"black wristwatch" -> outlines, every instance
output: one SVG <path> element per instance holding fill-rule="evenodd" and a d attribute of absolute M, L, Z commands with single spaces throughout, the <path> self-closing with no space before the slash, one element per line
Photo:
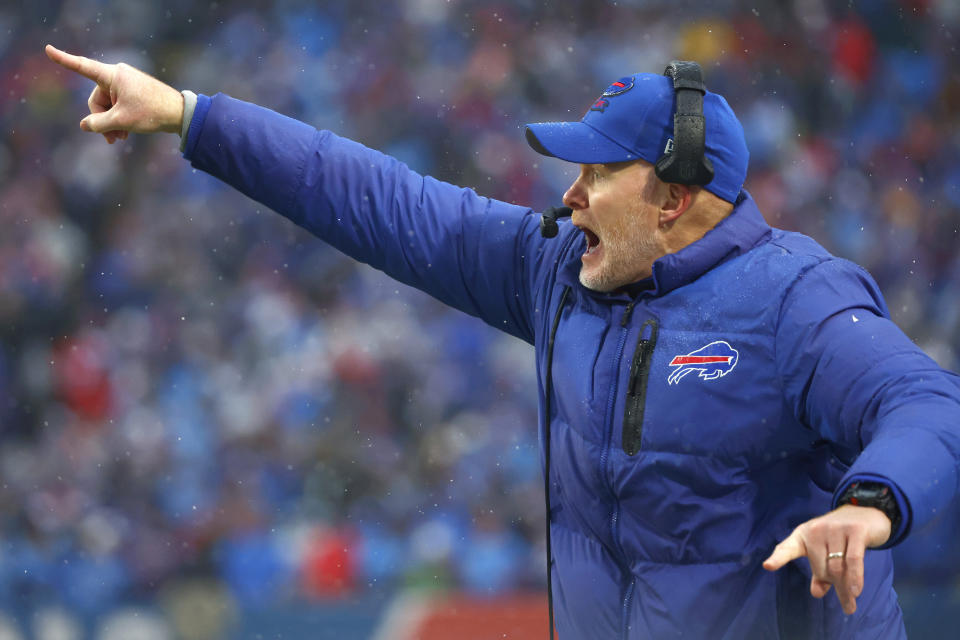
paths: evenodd
<path fill-rule="evenodd" d="M 838 501 L 838 505 L 850 504 L 856 506 L 867 506 L 879 509 L 888 517 L 891 523 L 891 536 L 896 534 L 902 518 L 895 496 L 887 485 L 877 482 L 853 482 L 844 492 Z"/>

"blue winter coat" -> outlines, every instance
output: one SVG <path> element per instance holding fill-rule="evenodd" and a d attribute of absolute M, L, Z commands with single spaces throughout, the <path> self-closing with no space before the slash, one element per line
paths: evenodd
<path fill-rule="evenodd" d="M 760 563 L 795 526 L 829 510 L 846 485 L 860 478 L 885 482 L 895 493 L 904 521 L 886 545 L 892 546 L 950 504 L 957 491 L 960 411 L 957 377 L 939 368 L 893 325 L 875 282 L 858 266 L 834 257 L 806 236 L 769 228 L 747 192 L 742 193 L 732 214 L 702 239 L 657 261 L 646 289 L 634 297 L 590 292 L 577 283 L 584 236 L 566 222 L 555 239 L 542 239 L 534 212 L 416 174 L 395 159 L 256 106 L 221 95 L 200 97 L 186 143 L 185 156 L 202 169 L 288 217 L 346 253 L 536 346 L 542 417 L 547 337 L 558 312 L 550 403 L 553 581 L 558 630 L 562 638 L 901 638 L 904 634 L 888 550 L 867 551 L 865 587 L 855 614 L 845 617 L 833 593 L 820 601 L 809 596 L 810 565 L 803 559 L 771 574 Z"/>

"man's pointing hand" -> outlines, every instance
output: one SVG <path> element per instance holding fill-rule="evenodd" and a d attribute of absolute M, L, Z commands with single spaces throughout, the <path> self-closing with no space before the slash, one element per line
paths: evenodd
<path fill-rule="evenodd" d="M 823 598 L 833 585 L 845 613 L 850 616 L 856 609 L 856 599 L 864 588 L 864 557 L 866 549 L 884 544 L 891 534 L 891 522 L 883 512 L 876 508 L 848 505 L 844 505 L 824 515 L 801 524 L 775 548 L 773 552 L 762 564 L 766 570 L 775 571 L 794 559 L 807 556 L 812 570 L 811 593 L 816 598 Z"/>
<path fill-rule="evenodd" d="M 82 119 L 80 125 L 83 130 L 103 134 L 109 143 L 126 138 L 129 132 L 142 133 L 168 132 L 180 133 L 183 117 L 183 97 L 176 89 L 124 63 L 106 64 L 84 57 L 63 52 L 48 44 L 45 51 L 49 58 L 64 67 L 94 81 L 96 85 L 87 101 L 91 114 Z"/>

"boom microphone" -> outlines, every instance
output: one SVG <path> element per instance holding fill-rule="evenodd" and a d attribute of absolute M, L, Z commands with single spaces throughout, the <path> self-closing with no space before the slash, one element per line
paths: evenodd
<path fill-rule="evenodd" d="M 560 217 L 568 217 L 572 215 L 572 210 L 570 207 L 563 206 L 559 207 L 552 207 L 546 210 L 541 216 L 540 227 L 541 235 L 545 238 L 554 238 L 558 233 L 558 226 L 557 219 Z"/>

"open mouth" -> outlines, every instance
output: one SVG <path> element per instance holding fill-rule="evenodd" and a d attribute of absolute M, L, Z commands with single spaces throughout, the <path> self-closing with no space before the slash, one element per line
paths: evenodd
<path fill-rule="evenodd" d="M 583 227 L 582 230 L 584 233 L 587 244 L 587 249 L 585 253 L 588 255 L 594 253 L 600 244 L 600 240 L 598 236 L 588 228 Z"/>

